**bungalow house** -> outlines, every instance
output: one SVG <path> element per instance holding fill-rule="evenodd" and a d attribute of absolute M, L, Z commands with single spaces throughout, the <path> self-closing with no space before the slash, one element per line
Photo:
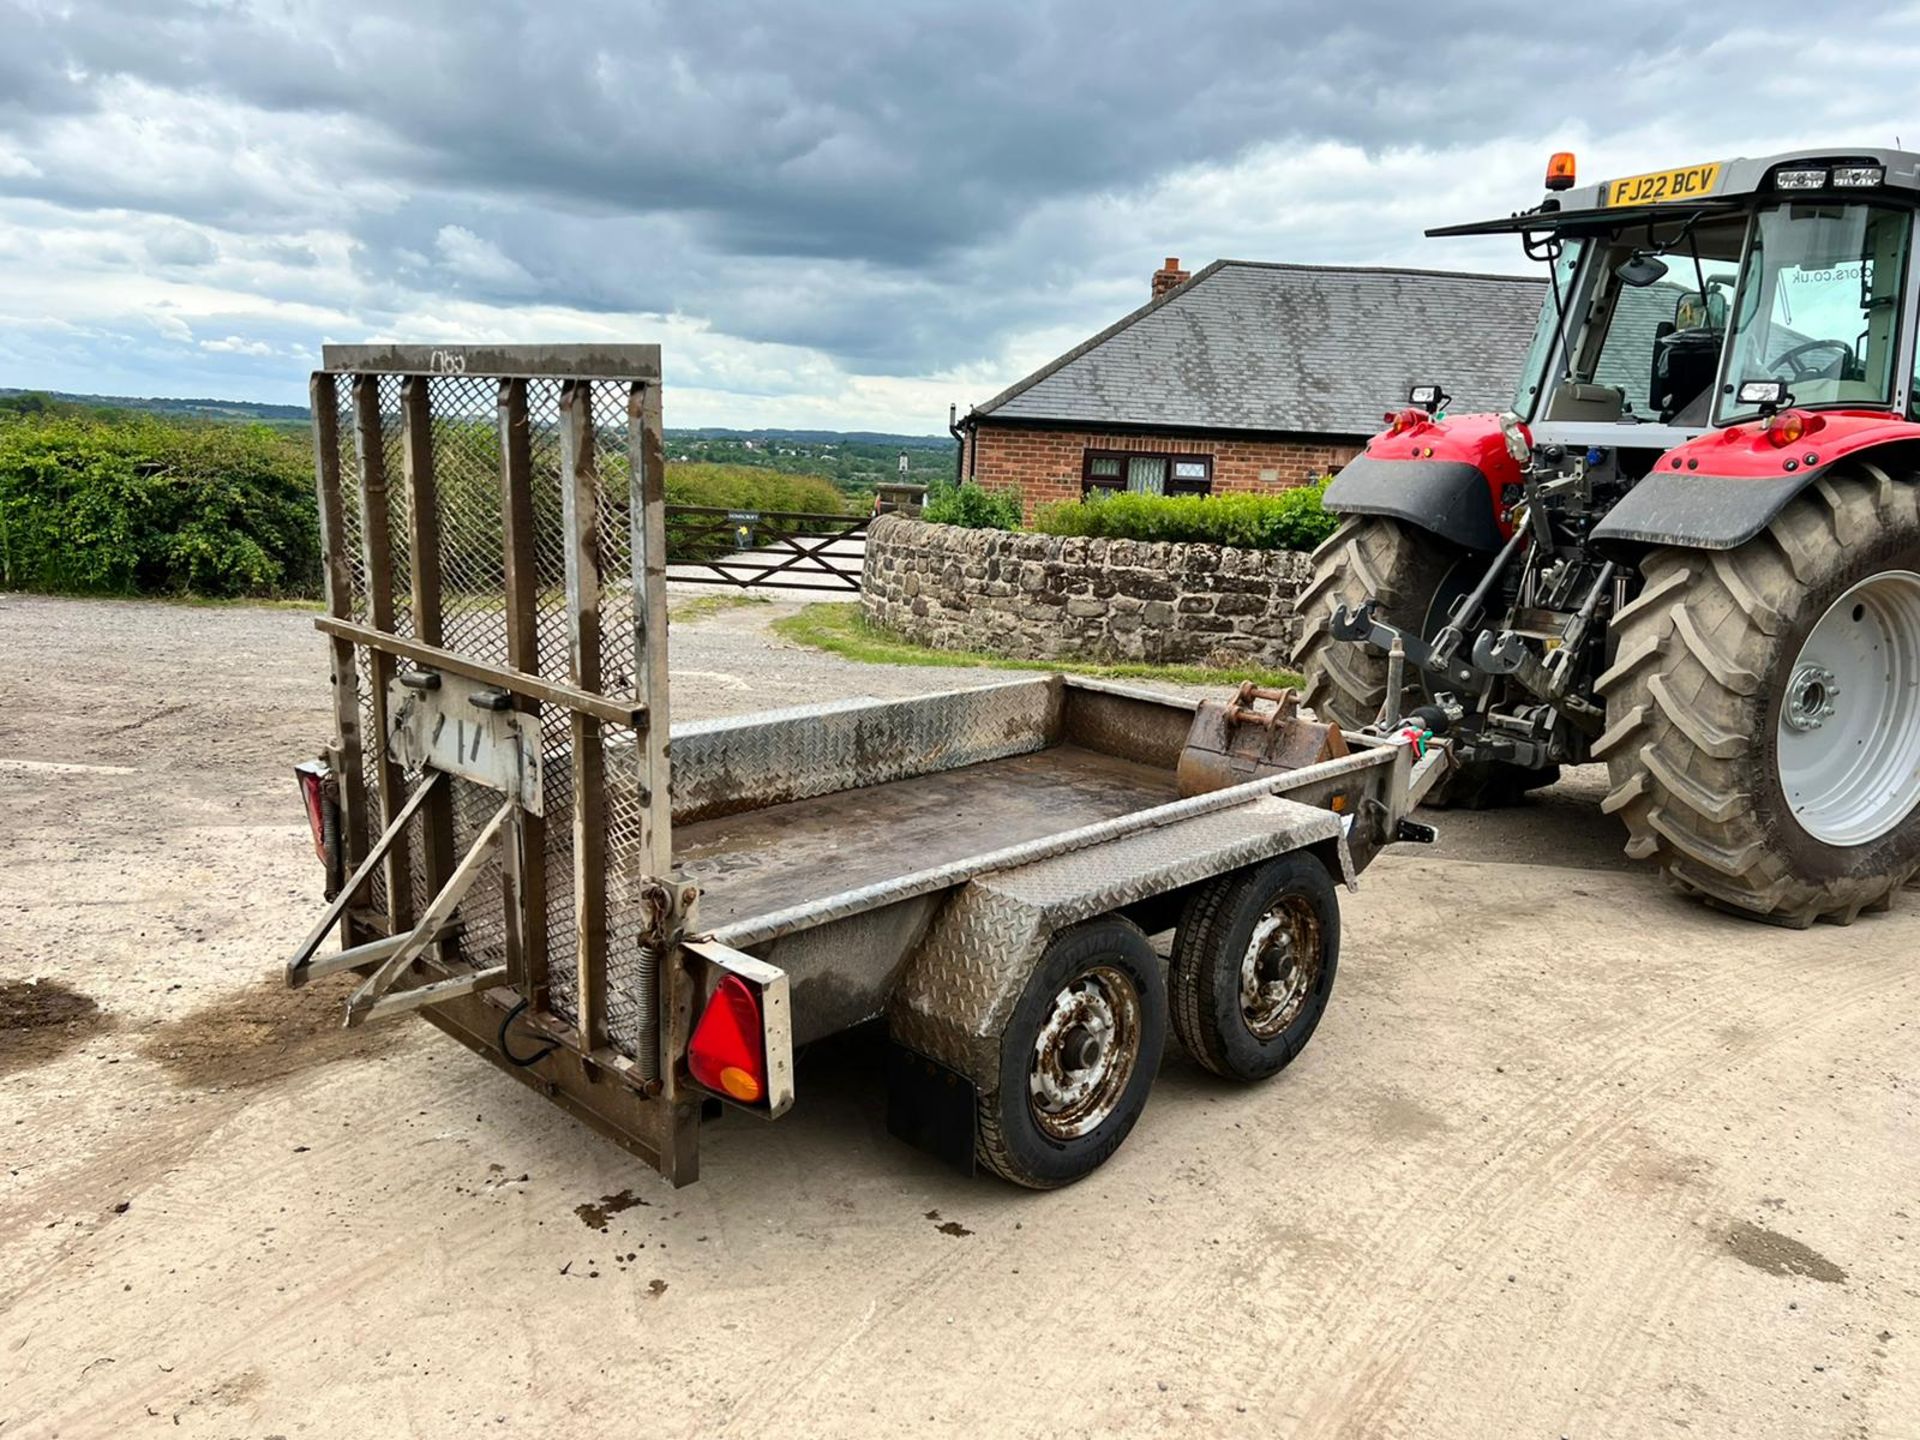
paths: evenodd
<path fill-rule="evenodd" d="M 961 472 L 990 488 L 1018 487 L 1029 515 L 1036 504 L 1104 490 L 1191 494 L 1280 490 L 1316 479 L 1345 463 L 1380 426 L 1383 411 L 1403 405 L 1411 383 L 1440 383 L 1457 411 L 1507 408 L 1541 308 L 1545 282 L 1534 278 L 1405 269 L 1321 266 L 1219 260 L 1190 276 L 1172 258 L 1153 277 L 1150 302 L 965 415 L 958 423 Z"/>

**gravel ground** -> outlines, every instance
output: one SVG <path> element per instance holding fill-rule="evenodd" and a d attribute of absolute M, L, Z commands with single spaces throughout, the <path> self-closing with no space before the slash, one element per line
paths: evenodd
<path fill-rule="evenodd" d="M 1405 1436 L 1910 1436 L 1920 1431 L 1920 924 L 1912 910 L 1797 934 L 1740 923 L 1682 901 L 1628 862 L 1584 772 L 1515 812 L 1443 818 L 1439 847 L 1390 852 L 1346 902 L 1347 944 L 1333 1007 L 1312 1046 L 1282 1078 L 1252 1090 L 1223 1086 L 1171 1052 L 1145 1119 L 1113 1162 L 1082 1186 L 1040 1197 L 957 1176 L 888 1139 L 870 1039 L 818 1047 L 800 1065 L 798 1109 L 775 1126 L 730 1119 L 705 1137 L 702 1182 L 679 1193 L 423 1024 L 338 1031 L 336 993 L 288 995 L 276 973 L 319 901 L 288 767 L 325 737 L 324 651 L 306 616 L 288 611 L 0 598 L 0 1436 L 537 1434 L 603 1428 L 700 1436 L 1241 1434 Z M 787 606 L 754 606 L 683 621 L 675 630 L 675 713 L 691 717 L 857 694 L 902 694 L 1005 678 L 1000 673 L 859 666 L 781 644 L 764 627 Z"/>

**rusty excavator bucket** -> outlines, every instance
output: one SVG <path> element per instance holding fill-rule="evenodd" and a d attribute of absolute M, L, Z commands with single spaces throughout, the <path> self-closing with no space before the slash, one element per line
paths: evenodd
<path fill-rule="evenodd" d="M 1344 756 L 1350 752 L 1344 736 L 1335 725 L 1304 719 L 1298 714 L 1299 696 L 1292 688 L 1274 690 L 1244 682 L 1230 701 L 1204 700 L 1199 705 L 1178 762 L 1177 776 L 1180 796 L 1189 797 Z"/>

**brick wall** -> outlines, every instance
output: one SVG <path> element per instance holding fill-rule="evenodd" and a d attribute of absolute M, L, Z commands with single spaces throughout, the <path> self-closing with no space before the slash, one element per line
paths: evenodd
<path fill-rule="evenodd" d="M 1086 430 L 1061 430 L 997 424 L 983 419 L 971 434 L 970 474 L 989 489 L 1019 487 L 1029 520 L 1036 504 L 1081 497 L 1084 453 L 1089 449 L 1177 455 L 1207 455 L 1213 458 L 1213 494 L 1280 491 L 1337 469 L 1359 453 L 1365 441 L 1305 435 L 1281 438 L 1167 437 Z"/>

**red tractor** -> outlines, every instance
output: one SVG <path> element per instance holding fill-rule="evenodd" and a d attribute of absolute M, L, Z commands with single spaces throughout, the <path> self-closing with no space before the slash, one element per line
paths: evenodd
<path fill-rule="evenodd" d="M 1627 824 L 1629 855 L 1656 862 L 1677 886 L 1733 911 L 1797 927 L 1884 907 L 1920 866 L 1920 380 L 1916 379 L 1920 154 L 1863 148 L 1697 164 L 1575 188 L 1572 155 L 1554 156 L 1541 205 L 1504 219 L 1438 229 L 1432 235 L 1514 234 L 1548 271 L 1547 295 L 1510 412 L 1450 415 L 1442 375 L 1423 386 L 1329 487 L 1325 503 L 1344 523 L 1318 553 L 1298 659 L 1320 716 L 1352 728 L 1405 712 L 1449 737 L 1459 763 L 1441 803 L 1496 805 L 1553 780 L 1563 765 L 1605 761 L 1612 783 L 1603 807 Z"/>

